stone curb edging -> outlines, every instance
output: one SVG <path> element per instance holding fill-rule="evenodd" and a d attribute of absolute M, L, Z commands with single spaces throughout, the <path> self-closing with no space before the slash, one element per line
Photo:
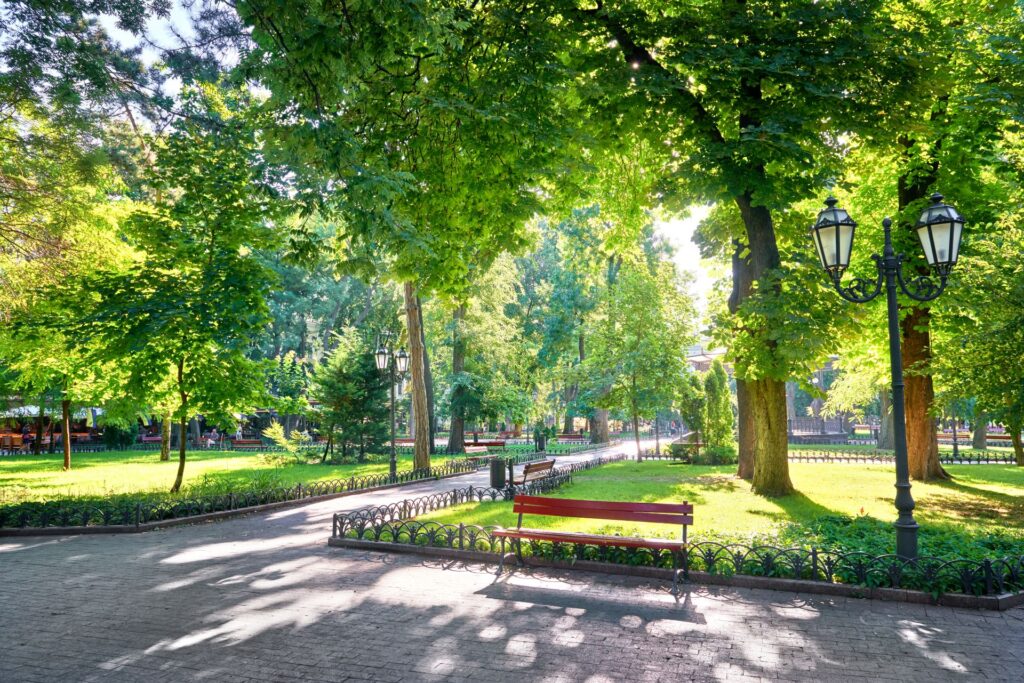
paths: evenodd
<path fill-rule="evenodd" d="M 0 537 L 20 537 L 107 534 L 126 534 L 147 532 L 165 528 L 209 522 L 284 508 L 297 506 L 410 485 L 478 473 L 478 469 L 434 477 L 430 477 L 403 482 L 334 493 L 263 504 L 190 516 L 131 525 L 48 527 L 0 528 Z"/>
<path fill-rule="evenodd" d="M 982 596 L 959 594 L 943 594 L 935 598 L 929 593 L 907 589 L 878 588 L 810 580 L 740 575 L 729 576 L 696 571 L 689 571 L 690 583 L 814 594 L 951 607 L 1004 611 L 1024 604 L 1024 592 Z M 465 550 L 387 542 L 382 542 L 333 537 L 328 540 L 328 546 L 376 551 L 414 554 L 486 564 L 496 564 L 500 558 L 493 553 L 475 550 Z M 585 570 L 600 573 L 672 580 L 672 570 L 653 567 L 622 565 L 583 560 L 572 563 L 550 561 L 529 556 L 525 561 L 530 566 Z"/>

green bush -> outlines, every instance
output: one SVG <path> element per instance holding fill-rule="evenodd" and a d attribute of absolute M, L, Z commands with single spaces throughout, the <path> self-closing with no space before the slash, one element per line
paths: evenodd
<path fill-rule="evenodd" d="M 700 453 L 693 456 L 692 460 L 693 464 L 704 465 L 722 465 L 735 464 L 738 458 L 735 446 L 731 445 L 723 446 L 708 446 L 701 449 Z"/>
<path fill-rule="evenodd" d="M 132 446 L 136 441 L 138 433 L 138 427 L 135 423 L 124 427 L 111 424 L 106 424 L 103 430 L 103 440 L 106 447 L 112 450 L 123 450 Z"/>

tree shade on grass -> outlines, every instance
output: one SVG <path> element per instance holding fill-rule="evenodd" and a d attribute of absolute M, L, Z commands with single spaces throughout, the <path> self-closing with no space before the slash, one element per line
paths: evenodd
<path fill-rule="evenodd" d="M 0 505 L 27 500 L 42 500 L 71 496 L 94 496 L 161 491 L 165 490 L 167 481 L 173 478 L 177 462 L 160 462 L 156 451 L 127 451 L 122 452 L 88 453 L 76 455 L 76 469 L 70 472 L 60 472 L 61 454 L 4 456 L 0 461 Z M 259 454 L 224 451 L 196 451 L 191 454 L 192 464 L 184 483 L 183 492 L 195 486 L 245 488 L 255 481 L 272 482 L 276 486 L 291 486 L 327 480 L 388 473 L 388 462 L 383 458 L 378 462 L 346 465 L 290 464 L 279 465 Z M 411 455 L 398 455 L 399 471 L 412 469 Z M 442 466 L 448 458 L 438 457 L 433 460 L 433 466 Z"/>
<path fill-rule="evenodd" d="M 890 523 L 895 517 L 892 466 L 791 463 L 791 474 L 801 493 L 775 498 L 754 495 L 749 482 L 735 477 L 733 466 L 697 466 L 655 462 L 638 463 L 627 460 L 575 475 L 573 483 L 547 496 L 620 501 L 661 502 L 690 501 L 695 507 L 691 539 L 739 539 L 753 537 L 776 540 L 781 544 L 823 543 L 832 538 L 842 538 L 841 543 L 881 553 L 892 551 L 885 545 L 895 542 Z M 918 507 L 915 514 L 921 526 L 922 554 L 948 554 L 950 548 L 980 548 L 997 547 L 1004 551 L 1015 546 L 1024 554 L 1024 477 L 1015 467 L 998 465 L 949 466 L 955 481 L 913 485 Z M 423 520 L 483 525 L 515 526 L 516 519 L 509 502 L 487 502 L 457 506 L 417 518 Z M 530 527 L 589 532 L 664 536 L 673 532 L 662 525 L 609 523 L 605 521 L 536 517 L 527 520 Z"/>

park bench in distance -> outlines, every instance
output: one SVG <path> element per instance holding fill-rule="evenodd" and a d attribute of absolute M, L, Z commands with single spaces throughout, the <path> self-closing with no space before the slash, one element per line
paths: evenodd
<path fill-rule="evenodd" d="M 680 553 L 685 549 L 687 542 L 687 526 L 693 524 L 693 505 L 687 502 L 677 504 L 595 501 L 516 495 L 514 499 L 513 512 L 519 515 L 516 529 L 497 529 L 493 535 L 502 539 L 501 556 L 497 574 L 501 576 L 506 556 L 506 538 L 512 543 L 518 563 L 523 564 L 521 545 L 523 539 L 531 540 L 604 546 L 640 548 L 671 551 L 673 559 L 673 595 L 677 594 L 679 573 L 687 571 L 679 566 Z M 528 514 L 542 516 L 673 524 L 682 526 L 681 540 L 601 535 L 528 528 L 523 527 L 523 516 Z"/>
<path fill-rule="evenodd" d="M 478 468 L 488 463 L 496 457 L 494 454 L 488 454 L 488 447 L 485 445 L 468 445 L 463 448 L 468 461 Z"/>
<path fill-rule="evenodd" d="M 258 439 L 231 439 L 232 450 L 259 450 L 263 448 L 262 440 Z"/>
<path fill-rule="evenodd" d="M 526 464 L 519 480 L 514 480 L 511 482 L 515 485 L 521 486 L 536 480 L 544 478 L 552 474 L 555 460 L 545 460 L 538 462 Z"/>
<path fill-rule="evenodd" d="M 569 433 L 565 434 L 558 434 L 558 442 L 582 442 L 586 441 L 586 437 L 582 435 L 574 433 Z"/>

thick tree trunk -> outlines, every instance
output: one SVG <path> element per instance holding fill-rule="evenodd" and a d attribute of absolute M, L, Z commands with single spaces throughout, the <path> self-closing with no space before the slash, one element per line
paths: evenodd
<path fill-rule="evenodd" d="M 987 449 L 987 439 L 988 415 L 976 409 L 972 422 L 972 449 L 984 450 Z"/>
<path fill-rule="evenodd" d="M 592 425 L 590 442 L 594 444 L 601 443 L 605 443 L 610 440 L 609 427 L 609 411 L 602 409 L 595 409 L 593 418 L 591 423 Z"/>
<path fill-rule="evenodd" d="M 70 420 L 70 400 L 65 399 L 61 401 L 62 413 L 62 433 L 64 462 L 62 470 L 67 471 L 71 469 L 71 443 Z"/>
<path fill-rule="evenodd" d="M 924 481 L 950 478 L 939 462 L 939 455 L 935 421 L 930 414 L 934 401 L 934 392 L 930 369 L 929 308 L 914 308 L 901 322 L 902 340 L 901 352 L 905 376 L 905 403 L 908 458 L 910 475 L 914 479 Z"/>
<path fill-rule="evenodd" d="M 878 449 L 894 450 L 894 444 L 893 417 L 891 398 L 889 389 L 883 389 L 879 391 L 880 413 L 880 423 L 877 444 Z"/>
<path fill-rule="evenodd" d="M 1022 444 L 1021 425 L 1019 424 L 1010 426 L 1012 444 L 1014 449 L 1016 465 L 1024 467 L 1024 444 Z"/>
<path fill-rule="evenodd" d="M 420 333 L 420 341 L 423 348 L 424 370 L 424 379 L 426 390 L 429 442 L 429 452 L 433 455 L 436 451 L 436 433 L 435 400 L 430 358 L 425 337 L 425 326 L 423 320 L 423 309 L 421 300 L 417 294 L 416 299 Z"/>
<path fill-rule="evenodd" d="M 736 380 L 737 389 L 738 435 L 738 465 L 737 476 L 747 480 L 753 479 L 755 466 L 755 452 L 756 448 L 755 439 L 756 434 L 754 409 L 750 402 L 750 393 L 746 381 Z"/>
<path fill-rule="evenodd" d="M 412 403 L 414 418 L 414 469 L 430 468 L 430 431 L 425 374 L 425 365 L 423 339 L 420 327 L 421 322 L 418 301 L 413 284 L 407 281 L 404 285 L 404 294 L 410 350 L 410 368 L 412 376 Z"/>
<path fill-rule="evenodd" d="M 566 404 L 566 411 L 563 423 L 562 432 L 568 434 L 574 432 L 574 412 L 570 406 L 575 399 L 577 389 L 577 385 L 569 385 L 565 388 L 563 397 Z"/>
<path fill-rule="evenodd" d="M 460 384 L 452 393 L 451 422 L 448 449 L 449 454 L 463 453 L 465 449 L 465 440 L 464 436 L 465 422 L 464 404 L 462 405 L 463 388 Z M 465 315 L 465 306 L 460 305 L 453 311 L 453 340 L 452 373 L 456 375 L 464 371 L 465 350 L 462 332 L 462 321 Z"/>
<path fill-rule="evenodd" d="M 169 461 L 170 457 L 171 443 L 171 423 L 172 425 L 171 415 L 163 415 L 161 426 L 161 440 L 160 461 Z"/>
<path fill-rule="evenodd" d="M 744 479 L 750 480 L 754 477 L 756 432 L 754 412 L 746 381 L 737 377 L 737 416 L 738 460 L 737 475 Z M 747 246 L 739 240 L 734 240 L 732 257 L 733 289 L 728 301 L 728 306 L 731 313 L 736 314 L 742 301 L 749 296 L 752 285 L 751 267 L 749 257 L 741 257 Z"/>
<path fill-rule="evenodd" d="M 766 496 L 782 496 L 793 492 L 794 488 L 790 479 L 788 466 L 785 397 L 784 382 L 769 378 L 764 378 L 746 382 L 755 424 L 757 428 L 754 441 L 754 472 L 752 482 L 754 492 Z"/>

